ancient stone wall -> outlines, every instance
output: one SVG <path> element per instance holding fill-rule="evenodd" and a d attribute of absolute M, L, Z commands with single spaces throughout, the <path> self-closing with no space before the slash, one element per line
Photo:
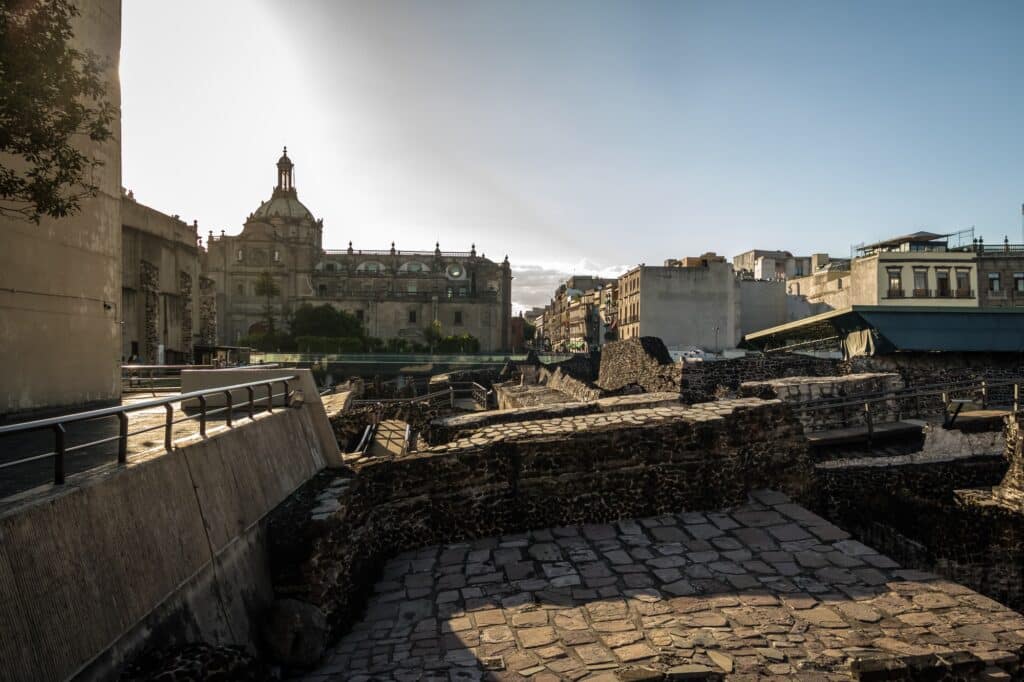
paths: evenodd
<path fill-rule="evenodd" d="M 550 389 L 559 391 L 575 401 L 583 402 L 596 400 L 603 396 L 603 391 L 592 384 L 575 378 L 564 371 L 562 367 L 558 367 L 552 372 L 545 368 L 541 368 L 541 382 Z"/>
<path fill-rule="evenodd" d="M 140 286 L 144 300 L 144 330 L 143 361 L 149 363 L 157 363 L 159 339 L 158 331 L 159 325 L 159 285 L 159 268 L 148 261 L 143 260 L 140 265 Z"/>
<path fill-rule="evenodd" d="M 884 356 L 858 357 L 841 363 L 841 373 L 876 372 L 897 372 L 902 376 L 906 386 L 910 388 L 961 381 L 976 381 L 985 380 L 993 383 L 1008 382 L 1024 377 L 1024 355 L 1016 353 L 896 353 Z M 992 386 L 989 391 L 989 401 L 1008 405 L 1012 400 L 1012 385 Z M 944 409 L 939 395 L 921 399 L 921 408 L 936 413 L 941 413 Z"/>
<path fill-rule="evenodd" d="M 663 342 L 655 337 L 641 337 L 611 342 L 605 345 L 602 351 L 597 385 L 606 391 L 619 391 L 631 386 L 640 386 L 646 392 L 679 391 L 681 378 L 680 365 L 673 362 Z"/>
<path fill-rule="evenodd" d="M 903 379 L 896 373 L 866 373 L 834 377 L 788 377 L 763 381 L 748 381 L 740 384 L 738 395 L 767 398 L 778 398 L 793 405 L 806 431 L 818 431 L 866 425 L 867 415 L 862 405 L 847 405 L 860 396 L 895 392 L 904 389 Z M 898 421 L 900 417 L 900 407 L 895 399 L 871 403 L 871 418 L 873 423 Z M 838 406 L 814 410 L 801 410 L 801 406 L 816 401 L 834 401 Z"/>
<path fill-rule="evenodd" d="M 736 395 L 742 382 L 761 381 L 786 377 L 821 377 L 836 376 L 844 373 L 840 361 L 788 353 L 767 354 L 755 354 L 724 360 L 687 363 L 682 372 L 682 394 L 685 402 L 701 402 L 723 396 Z"/>
<path fill-rule="evenodd" d="M 193 287 L 191 275 L 184 271 L 179 272 L 179 293 L 182 304 L 181 319 L 181 351 L 191 358 L 193 346 L 193 323 L 192 319 L 193 301 Z"/>
<path fill-rule="evenodd" d="M 214 280 L 201 276 L 200 280 L 199 313 L 199 334 L 202 344 L 213 345 L 217 340 L 217 324 L 216 289 Z"/>
<path fill-rule="evenodd" d="M 741 503 L 751 489 L 769 486 L 800 492 L 808 483 L 809 464 L 800 426 L 782 402 L 748 399 L 689 408 L 681 405 L 606 414 L 578 415 L 555 420 L 489 426 L 464 439 L 399 459 L 379 459 L 359 467 L 331 516 L 317 523 L 300 547 L 286 537 L 289 560 L 274 568 L 277 593 L 304 600 L 323 609 L 334 632 L 339 633 L 359 614 L 358 607 L 381 561 L 397 552 L 426 545 L 569 524 L 600 522 Z"/>

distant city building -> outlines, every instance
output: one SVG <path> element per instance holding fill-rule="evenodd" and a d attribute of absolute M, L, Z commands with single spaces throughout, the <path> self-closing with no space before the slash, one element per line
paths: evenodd
<path fill-rule="evenodd" d="M 584 352 L 600 346 L 603 342 L 607 325 L 602 322 L 600 311 L 603 290 L 614 283 L 613 279 L 590 276 L 573 276 L 560 285 L 551 301 L 538 320 L 537 338 L 542 347 L 563 351 Z"/>
<path fill-rule="evenodd" d="M 477 254 L 475 246 L 465 252 L 444 252 L 437 243 L 433 251 L 404 251 L 392 246 L 384 250 L 355 250 L 350 242 L 346 250 L 322 249 L 323 220 L 319 220 L 298 200 L 293 178 L 293 165 L 286 152 L 277 163 L 278 181 L 269 200 L 262 203 L 247 219 L 240 235 L 209 236 L 203 271 L 215 286 L 219 341 L 233 344 L 246 335 L 261 331 L 265 300 L 256 294 L 256 283 L 262 272 L 269 272 L 282 293 L 271 302 L 274 312 L 281 316 L 303 304 L 327 304 L 350 313 L 362 321 L 369 335 L 383 339 L 400 338 L 423 343 L 424 329 L 437 319 L 445 335 L 469 334 L 479 339 L 482 351 L 508 350 L 511 344 L 511 271 L 507 257 L 499 264 Z"/>
<path fill-rule="evenodd" d="M 744 333 L 787 321 L 785 285 L 779 281 L 743 279 L 737 277 L 732 265 L 712 252 L 699 257 L 666 260 L 664 267 L 637 265 L 618 279 L 618 335 L 624 339 L 656 335 L 672 350 L 700 349 L 716 352 L 735 347 Z"/>
<path fill-rule="evenodd" d="M 987 260 L 996 276 L 991 285 L 1002 291 L 1003 270 L 1014 272 L 1016 267 L 1010 259 L 1001 264 L 996 257 L 981 259 L 975 247 L 950 248 L 946 235 L 924 232 L 909 234 L 859 247 L 857 256 L 850 261 L 834 261 L 816 257 L 814 272 L 805 277 L 792 279 L 787 282 L 788 293 L 793 296 L 802 297 L 819 312 L 860 305 L 979 307 L 979 260 Z"/>
<path fill-rule="evenodd" d="M 733 267 L 738 276 L 762 280 L 784 280 L 804 276 L 810 273 L 812 256 L 795 256 L 788 251 L 759 250 L 755 249 L 738 255 L 733 258 Z"/>

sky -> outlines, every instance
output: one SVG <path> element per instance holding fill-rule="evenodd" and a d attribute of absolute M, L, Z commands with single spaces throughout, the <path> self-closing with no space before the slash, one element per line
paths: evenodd
<path fill-rule="evenodd" d="M 289 0 L 178 0 L 174 3 L 125 1 L 121 58 L 123 182 L 141 203 L 200 224 L 200 231 L 239 233 L 245 218 L 271 193 L 282 146 L 288 146 L 300 200 L 324 223 L 324 248 L 378 248 L 467 250 L 471 244 L 495 261 L 508 255 L 513 267 L 513 299 L 517 308 L 544 304 L 569 274 L 618 275 L 630 266 L 711 251 L 730 257 L 753 248 L 849 256 L 850 245 L 919 230 L 950 232 L 973 227 L 987 241 L 1022 241 L 1024 70 L 1024 2 L 653 1 L 549 0 Z"/>

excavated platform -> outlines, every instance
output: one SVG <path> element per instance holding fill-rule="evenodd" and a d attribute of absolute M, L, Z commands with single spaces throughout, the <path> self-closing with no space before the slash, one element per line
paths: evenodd
<path fill-rule="evenodd" d="M 307 680 L 436 680 L 719 679 L 876 679 L 881 670 L 897 672 L 911 666 L 960 667 L 993 680 L 1016 668 L 1024 637 L 1024 617 L 962 586 L 916 570 L 907 570 L 776 491 L 760 491 L 744 506 L 703 513 L 686 513 L 597 525 L 564 527 L 426 548 L 398 556 L 387 564 L 364 617 Z"/>

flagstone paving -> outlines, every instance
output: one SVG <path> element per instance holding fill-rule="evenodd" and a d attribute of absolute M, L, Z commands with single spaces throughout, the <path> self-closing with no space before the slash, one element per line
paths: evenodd
<path fill-rule="evenodd" d="M 989 663 L 1012 661 L 1024 642 L 1024 617 L 964 587 L 927 573 L 905 569 L 779 493 L 762 490 L 742 507 L 704 513 L 686 513 L 597 525 L 557 528 L 427 548 L 398 556 L 387 564 L 362 621 L 338 643 L 322 667 L 309 675 L 307 680 L 535 680 L 617 679 L 625 670 L 645 668 L 685 676 L 717 671 L 731 679 L 791 678 L 813 680 L 850 679 L 852 659 L 969 651 Z"/>

